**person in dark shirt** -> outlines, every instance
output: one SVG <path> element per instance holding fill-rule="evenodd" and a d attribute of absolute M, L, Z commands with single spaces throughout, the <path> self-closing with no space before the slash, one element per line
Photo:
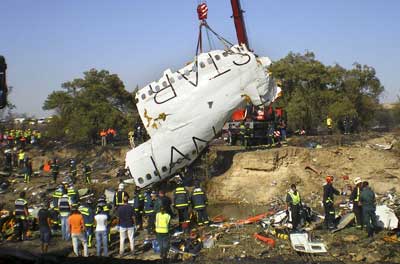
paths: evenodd
<path fill-rule="evenodd" d="M 353 189 L 351 194 L 350 197 L 350 201 L 354 202 L 353 203 L 353 213 L 355 214 L 356 226 L 358 228 L 362 229 L 363 227 L 362 212 L 362 208 L 360 198 L 361 193 L 362 189 L 362 181 L 360 177 L 358 177 L 354 179 L 355 188 Z"/>
<path fill-rule="evenodd" d="M 375 194 L 370 187 L 368 182 L 366 181 L 364 182 L 363 183 L 363 187 L 361 192 L 360 199 L 362 207 L 363 222 L 366 227 L 368 235 L 368 237 L 373 237 L 374 232 L 377 230 L 378 224 L 377 226 L 376 215 L 376 205 Z"/>
<path fill-rule="evenodd" d="M 171 207 L 172 203 L 171 199 L 167 196 L 165 195 L 165 191 L 163 190 L 159 190 L 158 195 L 158 197 L 155 202 L 154 209 L 155 213 L 157 213 L 161 211 L 161 207 L 164 207 L 165 211 L 172 217 L 173 215 Z"/>
<path fill-rule="evenodd" d="M 334 229 L 336 228 L 335 219 L 334 196 L 335 195 L 339 195 L 340 193 L 339 191 L 334 188 L 332 183 L 333 181 L 333 176 L 327 176 L 326 179 L 326 183 L 323 187 L 323 202 L 325 214 L 325 224 L 328 229 Z"/>
<path fill-rule="evenodd" d="M 51 220 L 50 213 L 48 209 L 48 203 L 45 203 L 38 213 L 38 221 L 40 233 L 41 246 L 41 250 L 42 254 L 44 254 L 48 252 L 48 246 L 51 236 L 51 231 L 50 226 Z"/>
<path fill-rule="evenodd" d="M 133 207 L 128 204 L 129 196 L 124 196 L 124 203 L 123 205 L 118 207 L 119 230 L 120 236 L 120 243 L 119 256 L 122 257 L 124 253 L 124 243 L 127 235 L 130 243 L 130 247 L 132 256 L 134 255 L 134 243 L 135 221 L 135 216 Z"/>

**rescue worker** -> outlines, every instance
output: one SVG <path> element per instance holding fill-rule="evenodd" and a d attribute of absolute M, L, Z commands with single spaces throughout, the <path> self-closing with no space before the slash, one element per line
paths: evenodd
<path fill-rule="evenodd" d="M 328 134 L 331 135 L 332 135 L 333 122 L 332 118 L 328 115 L 326 121 L 327 128 L 328 130 Z"/>
<path fill-rule="evenodd" d="M 346 115 L 343 121 L 344 134 L 346 135 L 350 134 L 350 133 L 352 126 L 352 122 L 351 118 L 347 115 Z"/>
<path fill-rule="evenodd" d="M 136 186 L 133 197 L 134 202 L 133 205 L 135 213 L 135 216 L 136 224 L 139 230 L 141 230 L 143 227 L 143 220 L 144 204 L 144 200 L 145 200 L 144 196 L 140 190 L 141 189 L 137 186 Z"/>
<path fill-rule="evenodd" d="M 84 164 L 83 169 L 83 174 L 85 179 L 85 183 L 87 184 L 91 184 L 91 177 L 92 169 L 90 165 L 86 164 Z"/>
<path fill-rule="evenodd" d="M 361 204 L 360 197 L 362 189 L 362 181 L 360 177 L 358 177 L 354 179 L 354 182 L 355 186 L 350 196 L 350 201 L 354 202 L 353 203 L 353 213 L 355 214 L 356 226 L 358 228 L 362 229 L 363 227 L 362 207 Z"/>
<path fill-rule="evenodd" d="M 9 148 L 8 148 L 4 151 L 5 157 L 5 166 L 4 170 L 8 172 L 11 172 L 12 170 L 12 150 Z"/>
<path fill-rule="evenodd" d="M 378 226 L 377 223 L 375 210 L 376 212 L 376 205 L 375 194 L 369 186 L 369 184 L 366 180 L 363 184 L 362 190 L 361 192 L 360 199 L 362 207 L 363 222 L 366 227 L 368 235 L 368 237 L 373 237 L 374 232 Z"/>
<path fill-rule="evenodd" d="M 167 196 L 165 195 L 165 191 L 163 190 L 159 190 L 158 195 L 158 199 L 159 199 L 161 204 L 160 209 L 161 209 L 161 206 L 163 206 L 168 214 L 171 215 L 172 218 L 174 215 L 171 208 L 172 203 L 171 199 Z M 156 211 L 157 214 L 160 210 Z"/>
<path fill-rule="evenodd" d="M 160 248 L 160 251 L 161 263 L 167 263 L 167 258 L 170 246 L 170 241 L 169 228 L 171 217 L 166 211 L 164 207 L 161 207 L 160 212 L 156 214 L 155 228 L 157 240 Z"/>
<path fill-rule="evenodd" d="M 274 122 L 270 121 L 269 123 L 268 121 L 267 136 L 267 144 L 270 146 L 268 147 L 273 147 L 275 145 L 274 138 L 274 130 L 275 132 Z"/>
<path fill-rule="evenodd" d="M 107 133 L 105 129 L 102 129 L 100 132 L 101 142 L 101 146 L 106 146 L 107 144 Z"/>
<path fill-rule="evenodd" d="M 21 136 L 19 140 L 21 149 L 25 149 L 27 139 L 23 136 Z"/>
<path fill-rule="evenodd" d="M 77 165 L 75 160 L 74 159 L 70 159 L 69 170 L 72 182 L 73 183 L 75 184 L 76 180 L 77 172 Z"/>
<path fill-rule="evenodd" d="M 24 150 L 20 149 L 18 155 L 18 166 L 19 168 L 23 168 L 25 158 L 25 154 Z"/>
<path fill-rule="evenodd" d="M 55 191 L 52 196 L 53 200 L 52 203 L 53 201 L 53 206 L 54 210 L 58 211 L 59 207 L 58 209 L 58 202 L 61 197 L 65 194 L 66 194 L 66 193 L 65 189 L 63 185 L 59 185 Z"/>
<path fill-rule="evenodd" d="M 27 156 L 24 163 L 24 181 L 25 183 L 29 183 L 30 182 L 30 178 L 33 172 L 32 166 L 32 162 Z"/>
<path fill-rule="evenodd" d="M 56 183 L 59 172 L 59 168 L 58 161 L 56 158 L 53 158 L 53 160 L 50 166 L 51 168 L 51 173 L 53 180 L 54 183 Z"/>
<path fill-rule="evenodd" d="M 79 195 L 78 191 L 77 191 L 72 183 L 70 183 L 67 190 L 67 194 L 70 200 L 71 206 L 76 207 L 77 207 L 79 200 Z"/>
<path fill-rule="evenodd" d="M 118 186 L 118 190 L 115 194 L 114 201 L 114 205 L 117 209 L 119 205 L 120 206 L 124 205 L 124 198 L 125 196 L 129 197 L 128 193 L 125 191 L 124 190 L 124 184 L 122 183 L 121 182 Z"/>
<path fill-rule="evenodd" d="M 178 212 L 179 222 L 183 231 L 188 234 L 188 226 L 190 222 L 189 217 L 189 209 L 188 211 L 190 201 L 189 200 L 189 196 L 187 191 L 183 186 L 183 184 L 180 180 L 178 183 L 178 187 L 174 190 L 173 195 L 174 206 Z"/>
<path fill-rule="evenodd" d="M 287 192 L 286 201 L 286 211 L 290 208 L 292 223 L 292 230 L 297 230 L 299 226 L 301 218 L 300 211 L 301 213 L 301 198 L 299 192 L 298 192 L 295 184 L 292 184 L 289 191 Z"/>
<path fill-rule="evenodd" d="M 82 204 L 78 209 L 82 215 L 84 220 L 85 230 L 88 247 L 91 248 L 92 246 L 93 233 L 94 221 L 94 217 L 95 213 L 93 208 L 92 207 L 92 202 L 93 201 L 89 200 L 87 202 Z"/>
<path fill-rule="evenodd" d="M 17 231 L 17 237 L 19 241 L 22 241 L 26 239 L 26 235 L 28 230 L 28 224 L 27 220 L 29 215 L 28 210 L 28 203 L 26 199 L 25 198 L 26 194 L 23 190 L 23 192 L 21 192 L 19 198 L 15 200 L 15 209 L 14 213 L 16 220 L 17 226 L 19 226 L 19 230 L 15 230 Z"/>
<path fill-rule="evenodd" d="M 336 225 L 335 224 L 335 218 L 334 199 L 334 195 L 339 195 L 340 193 L 339 191 L 334 188 L 332 184 L 333 180 L 333 176 L 327 176 L 326 179 L 326 184 L 324 184 L 323 189 L 323 202 L 325 213 L 325 224 L 328 229 L 334 229 Z"/>
<path fill-rule="evenodd" d="M 13 145 L 14 141 L 14 137 L 12 133 L 10 133 L 9 135 L 8 133 L 7 139 L 8 145 L 9 147 L 13 147 L 14 143 Z"/>
<path fill-rule="evenodd" d="M 15 146 L 12 151 L 12 163 L 14 168 L 18 168 L 19 164 L 19 159 L 18 161 L 19 155 L 19 153 L 17 148 Z"/>
<path fill-rule="evenodd" d="M 203 225 L 207 225 L 209 222 L 208 216 L 206 208 L 208 201 L 206 195 L 204 191 L 200 186 L 200 184 L 197 180 L 195 183 L 195 187 L 192 192 L 191 197 L 191 201 L 192 207 L 196 214 L 197 223 L 199 226 Z"/>
<path fill-rule="evenodd" d="M 147 190 L 144 195 L 144 212 L 147 219 L 147 232 L 149 233 L 153 233 L 154 227 L 155 216 L 154 207 L 155 198 L 153 198 L 155 195 L 155 193 L 151 193 L 150 190 Z"/>
<path fill-rule="evenodd" d="M 144 130 L 141 125 L 142 124 L 137 123 L 135 126 L 134 133 L 135 140 L 135 144 L 138 145 L 142 142 L 144 136 L 143 135 L 143 130 Z"/>
<path fill-rule="evenodd" d="M 278 128 L 280 132 L 281 139 L 285 144 L 286 140 L 287 133 L 286 130 L 286 123 L 284 119 L 279 119 Z"/>
<path fill-rule="evenodd" d="M 248 123 L 246 123 L 245 128 L 245 132 L 244 136 L 245 140 L 245 148 L 248 149 L 250 148 L 250 144 L 251 132 L 250 124 Z"/>
<path fill-rule="evenodd" d="M 128 138 L 130 145 L 130 146 L 132 149 L 135 148 L 134 132 L 133 130 L 132 130 L 128 132 Z"/>
<path fill-rule="evenodd" d="M 239 129 L 240 143 L 241 143 L 243 147 L 246 147 L 247 146 L 247 142 L 246 131 L 247 129 L 245 124 L 243 120 L 241 123 L 240 121 Z"/>
<path fill-rule="evenodd" d="M 62 239 L 65 240 L 69 240 L 70 236 L 69 226 L 68 221 L 68 217 L 70 216 L 71 210 L 71 205 L 70 200 L 67 194 L 65 194 L 59 199 L 58 203 L 59 215 L 60 213 L 61 227 Z"/>

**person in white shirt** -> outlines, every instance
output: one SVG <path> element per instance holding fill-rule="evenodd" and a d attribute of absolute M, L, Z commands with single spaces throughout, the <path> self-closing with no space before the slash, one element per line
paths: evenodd
<path fill-rule="evenodd" d="M 107 229 L 108 215 L 104 212 L 102 207 L 98 207 L 97 209 L 97 213 L 95 216 L 95 223 L 96 227 L 95 231 L 96 237 L 96 244 L 97 256 L 101 256 L 101 245 L 103 248 L 103 256 L 106 257 L 108 256 L 108 240 Z"/>

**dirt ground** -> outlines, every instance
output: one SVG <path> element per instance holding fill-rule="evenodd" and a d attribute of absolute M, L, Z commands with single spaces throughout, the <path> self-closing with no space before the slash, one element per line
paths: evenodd
<path fill-rule="evenodd" d="M 293 144 L 289 141 L 289 146 L 273 149 L 255 148 L 249 151 L 238 152 L 232 155 L 230 150 L 223 147 L 215 150 L 218 156 L 228 156 L 224 162 L 232 163 L 229 169 L 220 176 L 214 177 L 206 184 L 209 198 L 216 203 L 230 202 L 252 204 L 268 204 L 277 200 L 284 199 L 290 184 L 295 183 L 302 196 L 303 200 L 314 206 L 318 205 L 322 192 L 322 186 L 327 175 L 334 175 L 334 186 L 339 189 L 345 191 L 348 185 L 353 185 L 353 181 L 357 176 L 369 182 L 375 193 L 382 194 L 390 190 L 399 191 L 400 175 L 400 155 L 392 150 L 383 150 L 375 149 L 375 144 L 386 144 L 391 143 L 396 144 L 397 140 L 395 135 L 389 134 L 382 137 L 351 141 L 347 144 L 338 145 L 330 143 L 321 144 L 321 148 L 312 149 L 294 145 L 299 145 L 303 143 L 323 141 L 319 138 L 304 138 L 302 143 L 298 139 L 293 139 Z M 306 169 L 308 167 L 314 168 L 317 172 Z M 331 138 L 334 143 L 339 139 Z"/>
<path fill-rule="evenodd" d="M 270 149 L 264 146 L 254 147 L 246 152 L 241 147 L 216 144 L 210 147 L 205 164 L 201 164 L 206 170 L 201 172 L 210 202 L 210 216 L 223 215 L 228 222 L 265 212 L 281 206 L 287 190 L 291 183 L 296 183 L 304 202 L 318 212 L 322 212 L 321 204 L 322 186 L 326 175 L 334 175 L 336 188 L 346 192 L 348 186 L 353 184 L 353 178 L 358 177 L 367 180 L 380 199 L 388 192 L 399 194 L 400 164 L 399 133 L 390 133 L 383 135 L 368 134 L 364 135 L 291 138 L 287 146 Z M 235 225 L 228 228 L 208 227 L 197 231 L 204 236 L 219 235 L 213 248 L 203 249 L 194 262 L 199 263 L 357 263 L 361 262 L 374 263 L 400 263 L 400 243 L 383 242 L 382 238 L 392 234 L 387 231 L 382 231 L 373 239 L 367 239 L 366 232 L 351 227 L 334 234 L 317 228 L 311 231 L 312 236 L 323 240 L 328 248 L 328 254 L 313 256 L 298 254 L 291 249 L 289 241 L 275 238 L 276 244 L 273 249 L 253 237 L 254 233 L 263 232 L 263 228 L 257 224 Z M 87 188 L 97 196 L 107 188 L 115 189 L 120 179 L 116 175 L 119 168 L 123 167 L 127 147 L 115 147 L 84 149 L 58 147 L 49 150 L 35 149 L 28 150 L 28 155 L 33 158 L 34 170 L 39 171 L 39 165 L 55 156 L 65 165 L 69 158 L 75 158 L 81 165 L 85 161 L 93 166 L 93 185 L 87 186 L 83 180 L 83 176 L 79 176 L 77 188 Z M 90 250 L 91 258 L 73 258 L 70 242 L 62 242 L 57 233 L 50 246 L 50 254 L 46 256 L 39 256 L 39 238 L 22 242 L 0 241 L 0 259 L 13 263 L 107 263 L 153 263 L 159 257 L 150 250 L 132 257 L 127 256 L 122 259 L 116 259 L 118 243 L 118 236 L 114 236 L 111 253 L 113 258 L 94 258 L 94 249 Z M 50 175 L 44 174 L 32 178 L 29 185 L 25 184 L 19 172 L 15 171 L 11 177 L 2 176 L 2 180 L 12 180 L 8 192 L 0 195 L 0 202 L 3 208 L 12 209 L 14 201 L 22 189 L 27 192 L 30 204 L 39 204 L 54 191 L 56 185 L 52 183 Z M 145 232 L 140 232 L 136 239 L 137 249 L 141 251 L 144 239 L 148 237 Z M 348 195 L 337 198 L 337 204 L 348 199 Z M 127 185 L 127 192 L 132 193 L 135 185 Z M 309 148 L 310 142 L 322 147 Z M 60 175 L 66 174 L 67 169 L 63 168 Z M 392 145 L 392 149 L 384 150 L 387 145 Z M 78 175 L 82 174 L 78 165 Z M 191 263 L 190 259 L 182 263 Z"/>

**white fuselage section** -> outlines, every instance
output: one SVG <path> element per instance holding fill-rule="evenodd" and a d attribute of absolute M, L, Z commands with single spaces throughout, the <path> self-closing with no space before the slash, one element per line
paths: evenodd
<path fill-rule="evenodd" d="M 182 168 L 190 164 L 197 158 L 199 154 L 221 129 L 234 110 L 243 104 L 244 100 L 247 98 L 257 105 L 270 103 L 276 98 L 280 90 L 269 76 L 267 68 L 271 62 L 267 57 L 257 57 L 243 46 L 233 46 L 229 51 L 216 50 L 198 55 L 196 60 L 176 72 L 166 70 L 160 80 L 151 83 L 138 91 L 136 95 L 137 107 L 141 118 L 151 139 L 129 151 L 126 156 L 126 165 L 134 179 L 137 186 L 144 187 L 168 177 L 172 175 Z"/>

